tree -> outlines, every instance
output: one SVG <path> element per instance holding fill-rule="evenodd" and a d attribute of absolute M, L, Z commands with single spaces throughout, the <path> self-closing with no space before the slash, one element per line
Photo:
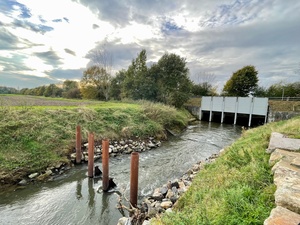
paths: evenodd
<path fill-rule="evenodd" d="M 197 83 L 193 83 L 192 89 L 191 91 L 193 95 L 198 96 L 214 96 L 218 95 L 217 92 L 217 86 L 213 86 L 214 80 L 215 82 L 215 78 L 214 74 L 205 72 L 202 72 L 197 74 Z"/>
<path fill-rule="evenodd" d="M 79 91 L 78 83 L 77 81 L 67 80 L 65 80 L 63 84 L 63 91 L 62 96 L 65 98 L 81 98 L 80 89 Z"/>
<path fill-rule="evenodd" d="M 1 86 L 0 87 L 0 94 L 15 94 L 19 92 L 17 89 L 11 87 Z"/>
<path fill-rule="evenodd" d="M 157 99 L 162 102 L 172 105 L 179 108 L 189 99 L 192 83 L 189 78 L 188 75 L 189 70 L 186 66 L 186 59 L 174 54 L 165 53 L 154 67 L 153 71 L 157 74 L 151 75 L 157 78 L 156 83 L 158 88 Z"/>
<path fill-rule="evenodd" d="M 126 70 L 119 70 L 114 78 L 112 78 L 111 83 L 110 93 L 110 97 L 116 100 L 121 100 L 122 88 L 125 78 L 126 74 Z"/>
<path fill-rule="evenodd" d="M 299 97 L 300 95 L 300 82 L 297 82 L 285 84 L 283 82 L 279 82 L 270 86 L 267 90 L 267 95 L 270 97 L 285 97 L 283 96 L 292 97 Z"/>
<path fill-rule="evenodd" d="M 62 92 L 63 90 L 55 85 L 56 84 L 50 84 L 50 85 L 46 87 L 44 94 L 45 97 L 62 97 Z"/>
<path fill-rule="evenodd" d="M 145 88 L 147 85 L 146 78 L 148 69 L 146 64 L 147 58 L 146 50 L 143 49 L 138 55 L 136 59 L 133 59 L 131 64 L 125 74 L 125 77 L 122 89 L 123 97 L 129 98 L 137 100 L 138 99 L 145 99 Z"/>
<path fill-rule="evenodd" d="M 99 98 L 99 100 L 101 95 L 103 95 L 104 96 L 106 101 L 109 99 L 109 92 L 111 80 L 111 77 L 103 67 L 96 66 L 92 66 L 85 70 L 84 72 L 82 80 L 81 79 L 82 86 L 89 86 L 89 87 L 93 86 L 95 87 L 97 91 L 97 95 Z"/>
<path fill-rule="evenodd" d="M 46 89 L 46 87 L 44 86 L 40 86 L 39 88 L 38 86 L 37 95 L 39 96 L 43 96 Z"/>
<path fill-rule="evenodd" d="M 99 98 L 102 94 L 104 96 L 106 101 L 109 99 L 111 81 L 112 77 L 111 73 L 112 69 L 112 54 L 103 46 L 101 47 L 93 50 L 86 56 L 91 59 L 91 64 L 93 65 L 89 67 L 84 73 L 83 79 L 82 80 L 84 85 L 94 85 L 97 87 L 99 94 Z"/>
<path fill-rule="evenodd" d="M 253 95 L 255 97 L 266 97 L 268 96 L 267 91 L 267 89 L 266 88 L 261 86 L 256 86 L 258 87 L 254 90 Z"/>
<path fill-rule="evenodd" d="M 81 86 L 80 91 L 81 95 L 83 99 L 99 99 L 99 93 L 97 89 L 94 85 L 83 85 L 85 86 Z"/>
<path fill-rule="evenodd" d="M 254 66 L 246 66 L 241 69 L 233 73 L 233 74 L 229 80 L 228 80 L 224 86 L 222 95 L 232 96 L 248 97 L 252 92 L 253 93 L 256 88 L 257 88 L 258 80 L 257 72 Z"/>

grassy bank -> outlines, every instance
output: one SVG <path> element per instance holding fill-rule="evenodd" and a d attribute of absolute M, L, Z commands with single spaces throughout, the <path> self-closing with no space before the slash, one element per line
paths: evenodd
<path fill-rule="evenodd" d="M 77 125 L 81 125 L 82 128 L 83 140 L 86 141 L 88 132 L 95 132 L 95 140 L 101 140 L 102 138 L 117 139 L 124 137 L 136 137 L 157 136 L 161 138 L 165 138 L 165 128 L 179 130 L 187 125 L 188 117 L 188 113 L 184 111 L 179 111 L 174 108 L 159 104 L 155 104 L 147 102 L 131 103 L 94 102 L 86 104 L 81 101 L 71 101 L 72 104 L 66 104 L 62 101 L 49 99 L 37 98 L 39 103 L 19 105 L 8 104 L 0 106 L 0 118 L 1 122 L 0 127 L 0 180 L 2 184 L 16 182 L 25 175 L 34 172 L 40 171 L 51 165 L 55 165 L 58 162 L 64 162 L 68 161 L 67 157 L 70 152 L 75 146 L 75 130 Z M 25 96 L 22 100 L 26 101 Z"/>
<path fill-rule="evenodd" d="M 292 138 L 300 138 L 300 116 L 291 120 L 272 123 L 244 132 L 239 140 L 226 149 L 225 153 L 217 159 L 215 163 L 206 166 L 195 178 L 192 185 L 185 195 L 180 199 L 174 213 L 166 214 L 160 219 L 153 222 L 153 224 L 180 225 L 206 225 L 213 224 L 217 225 L 254 224 L 263 224 L 264 220 L 269 216 L 271 210 L 274 206 L 274 196 L 275 186 L 273 183 L 273 177 L 271 173 L 271 168 L 268 162 L 270 155 L 264 152 L 268 145 L 271 132 L 275 131 L 283 133 Z"/>

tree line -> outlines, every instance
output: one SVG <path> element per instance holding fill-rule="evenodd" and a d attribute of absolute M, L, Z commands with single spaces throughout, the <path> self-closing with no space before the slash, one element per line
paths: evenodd
<path fill-rule="evenodd" d="M 157 62 L 149 66 L 147 64 L 147 55 L 146 50 L 142 50 L 126 69 L 119 70 L 114 77 L 111 73 L 111 57 L 105 50 L 97 51 L 91 53 L 92 63 L 84 72 L 80 82 L 69 80 L 64 81 L 62 85 L 51 84 L 47 86 L 42 86 L 30 89 L 26 88 L 20 90 L 19 94 L 52 97 L 77 98 L 105 100 L 103 101 L 114 100 L 129 99 L 138 100 L 142 99 L 151 101 L 160 102 L 178 107 L 180 107 L 192 96 L 214 96 L 218 95 L 216 86 L 214 86 L 214 75 L 207 73 L 199 74 L 198 81 L 190 81 L 186 59 L 172 53 L 165 53 Z M 268 88 L 258 86 L 258 72 L 252 64 L 235 71 L 225 84 L 220 95 L 225 96 L 239 96 L 244 97 L 248 96 L 265 97 L 281 97 L 283 92 L 285 96 L 294 97 L 300 97 L 300 82 L 291 83 L 285 84 L 281 82 L 272 85 Z M 0 87 L 0 94 L 3 88 Z"/>

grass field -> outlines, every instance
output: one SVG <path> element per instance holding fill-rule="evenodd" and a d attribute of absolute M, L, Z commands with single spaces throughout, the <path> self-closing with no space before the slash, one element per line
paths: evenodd
<path fill-rule="evenodd" d="M 83 141 L 86 141 L 88 132 L 94 132 L 96 141 L 104 138 L 115 139 L 119 139 L 125 137 L 137 137 L 141 138 L 149 136 L 156 136 L 160 138 L 165 138 L 165 128 L 181 130 L 186 126 L 190 115 L 185 111 L 180 111 L 174 108 L 165 105 L 146 102 L 126 103 L 73 100 L 44 98 L 27 96 L 13 96 L 1 95 L 0 100 L 2 103 L 0 106 L 0 177 L 0 183 L 10 183 L 17 182 L 24 175 L 34 172 L 38 172 L 58 162 L 67 162 L 69 153 L 75 147 L 75 130 L 77 125 L 81 125 L 82 129 Z"/>

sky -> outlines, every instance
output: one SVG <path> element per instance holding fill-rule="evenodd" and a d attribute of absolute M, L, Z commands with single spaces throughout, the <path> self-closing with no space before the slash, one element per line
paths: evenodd
<path fill-rule="evenodd" d="M 197 83 L 209 79 L 220 91 L 234 72 L 248 65 L 253 65 L 258 72 L 260 86 L 266 87 L 279 82 L 289 83 L 300 81 L 300 0 L 142 0 L 7 0 L 0 0 L 0 86 L 5 86 L 19 88 L 29 88 L 56 83 L 61 83 L 65 80 L 80 80 L 84 71 L 91 63 L 90 53 L 98 49 L 106 49 L 112 56 L 112 74 L 122 69 L 127 69 L 131 62 L 139 53 L 144 48 L 147 52 L 148 65 L 156 63 L 164 53 L 174 53 L 186 59 L 190 78 Z"/>

